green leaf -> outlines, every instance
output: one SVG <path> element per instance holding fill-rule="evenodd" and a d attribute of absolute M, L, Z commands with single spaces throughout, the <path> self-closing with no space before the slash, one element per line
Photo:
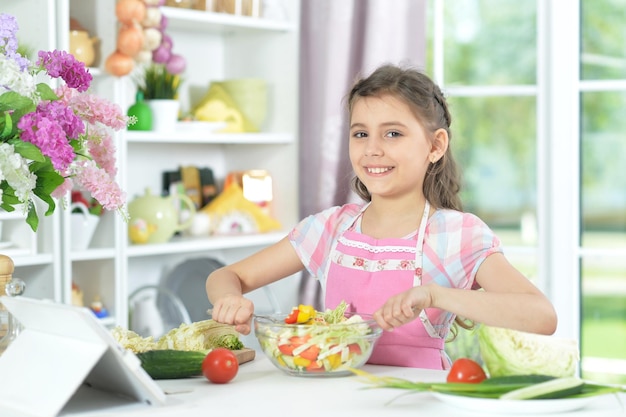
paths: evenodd
<path fill-rule="evenodd" d="M 40 83 L 38 84 L 37 85 L 37 90 L 40 95 L 41 99 L 44 100 L 55 101 L 59 99 L 59 98 L 48 84 L 44 83 Z"/>
<path fill-rule="evenodd" d="M 14 146 L 15 152 L 19 154 L 23 157 L 30 160 L 38 162 L 46 162 L 46 157 L 42 154 L 40 149 L 35 145 L 29 142 L 25 142 L 17 138 L 12 138 L 7 142 Z"/>
<path fill-rule="evenodd" d="M 5 113 L 5 117 L 4 126 L 1 133 L 0 134 L 0 138 L 4 138 L 9 136 L 13 128 L 13 123 L 11 117 L 9 113 Z"/>
<path fill-rule="evenodd" d="M 33 103 L 31 99 L 13 91 L 10 91 L 0 95 L 0 111 L 17 110 L 33 106 Z"/>
<path fill-rule="evenodd" d="M 35 232 L 36 232 L 39 224 L 39 220 L 34 203 L 33 203 L 31 199 L 28 204 L 28 211 L 26 219 L 26 223 L 30 226 L 34 233 Z"/>
<path fill-rule="evenodd" d="M 45 214 L 47 216 L 52 214 L 56 207 L 54 200 L 50 195 L 56 188 L 64 182 L 64 178 L 62 176 L 52 169 L 45 169 L 43 168 L 37 171 L 37 176 L 36 185 L 33 191 L 35 195 L 47 204 L 48 208 Z"/>

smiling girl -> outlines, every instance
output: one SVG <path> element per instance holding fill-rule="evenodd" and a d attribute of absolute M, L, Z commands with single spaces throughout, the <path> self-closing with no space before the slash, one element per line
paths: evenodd
<path fill-rule="evenodd" d="M 344 299 L 353 311 L 372 314 L 384 331 L 368 363 L 438 369 L 446 369 L 451 364 L 444 350 L 445 341 L 456 316 L 487 325 L 543 334 L 552 334 L 556 327 L 556 314 L 550 301 L 504 257 L 500 241 L 482 220 L 472 214 L 463 212 L 459 197 L 460 181 L 450 147 L 452 121 L 441 89 L 428 77 L 415 69 L 384 65 L 354 85 L 347 98 L 350 115 L 349 154 L 354 173 L 353 188 L 365 203 L 333 207 L 304 219 L 283 240 L 241 261 L 213 272 L 207 279 L 206 290 L 213 307 L 213 320 L 235 325 L 240 333 L 249 334 L 254 305 L 243 294 L 293 274 L 305 268 L 319 281 L 324 293 L 325 308 L 334 308 Z"/>

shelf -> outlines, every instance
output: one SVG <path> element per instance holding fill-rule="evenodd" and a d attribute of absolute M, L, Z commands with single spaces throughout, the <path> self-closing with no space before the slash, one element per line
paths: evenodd
<path fill-rule="evenodd" d="M 215 250 L 239 248 L 269 245 L 277 242 L 286 236 L 287 232 L 278 232 L 250 235 L 216 236 L 205 238 L 173 237 L 170 242 L 162 244 L 130 245 L 127 250 L 128 257 L 154 256 L 167 254 L 201 252 Z"/>
<path fill-rule="evenodd" d="M 296 26 L 291 23 L 282 21 L 275 21 L 267 19 L 244 16 L 233 15 L 225 13 L 219 13 L 168 7 L 162 7 L 161 9 L 168 20 L 168 28 L 193 32 L 210 33 L 217 33 L 262 32 L 272 31 L 279 32 L 291 32 L 296 30 Z"/>
<path fill-rule="evenodd" d="M 27 249 L 8 249 L 2 251 L 3 254 L 10 257 L 13 261 L 15 267 L 46 265 L 53 263 L 53 254 L 47 254 L 31 255 L 31 251 Z"/>
<path fill-rule="evenodd" d="M 92 260 L 111 259 L 115 257 L 115 249 L 111 248 L 98 248 L 96 249 L 89 249 L 82 251 L 78 251 L 72 252 L 70 256 L 72 261 L 85 261 Z"/>
<path fill-rule="evenodd" d="M 192 132 L 183 132 L 129 131 L 124 135 L 128 143 L 156 143 L 168 144 L 172 143 L 177 144 L 181 143 L 192 144 L 236 144 L 249 145 L 258 144 L 262 145 L 271 144 L 289 144 L 293 143 L 294 138 L 292 134 L 286 133 L 214 133 Z"/>

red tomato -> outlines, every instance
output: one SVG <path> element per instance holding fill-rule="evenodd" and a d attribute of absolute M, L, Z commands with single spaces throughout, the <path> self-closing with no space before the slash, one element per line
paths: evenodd
<path fill-rule="evenodd" d="M 209 352 L 203 361 L 202 366 L 203 375 L 211 382 L 221 384 L 229 382 L 237 375 L 239 366 L 237 359 L 234 353 L 228 349 L 224 348 L 216 348 Z"/>
<path fill-rule="evenodd" d="M 454 361 L 448 374 L 447 378 L 447 382 L 452 383 L 478 383 L 488 378 L 479 363 L 467 358 L 461 358 Z"/>

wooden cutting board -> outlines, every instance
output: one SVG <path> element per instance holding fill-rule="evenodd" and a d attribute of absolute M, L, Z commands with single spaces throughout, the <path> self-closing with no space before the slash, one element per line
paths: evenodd
<path fill-rule="evenodd" d="M 244 363 L 249 362 L 255 359 L 256 353 L 257 352 L 253 349 L 249 348 L 242 348 L 244 349 L 237 350 L 233 350 L 233 352 L 237 358 L 238 362 L 240 365 Z"/>

